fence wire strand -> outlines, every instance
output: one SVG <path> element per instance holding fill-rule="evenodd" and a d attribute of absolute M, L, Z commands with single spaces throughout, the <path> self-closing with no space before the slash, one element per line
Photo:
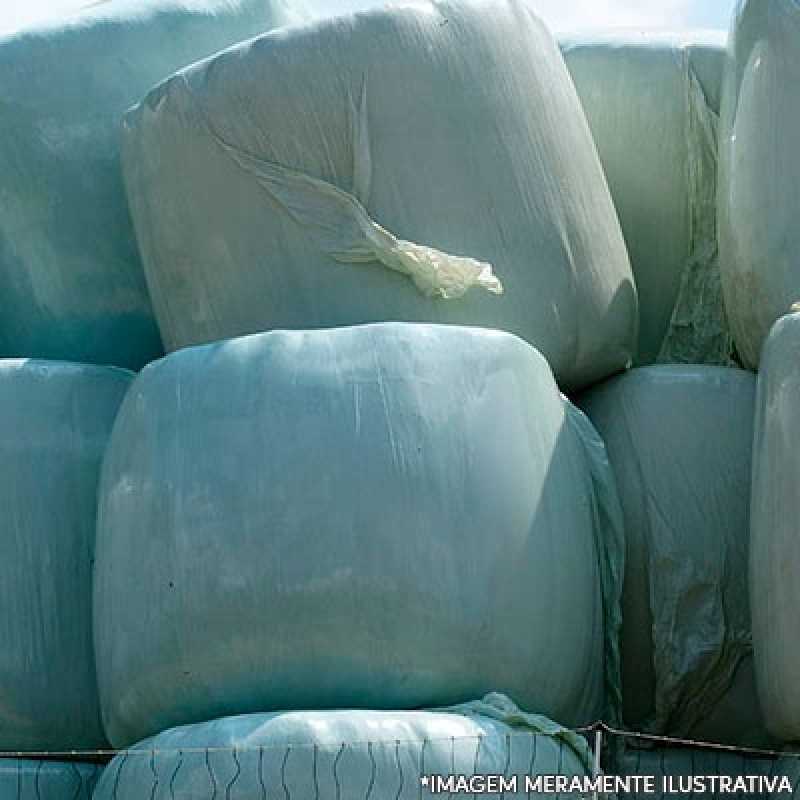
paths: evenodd
<path fill-rule="evenodd" d="M 481 774 L 482 762 L 497 764 L 496 773 L 509 777 L 523 763 L 531 776 L 536 776 L 540 737 L 553 741 L 552 734 L 521 730 L 508 733 L 419 738 L 409 741 L 373 740 L 320 743 L 265 744 L 197 747 L 45 752 L 0 752 L 0 800 L 41 800 L 177 800 L 181 798 L 204 800 L 395 800 L 431 797 L 418 779 L 436 766 L 449 766 L 452 774 Z M 800 752 L 729 745 L 627 730 L 599 722 L 570 730 L 587 737 L 590 750 L 598 748 L 591 735 L 603 743 L 602 769 L 606 774 L 633 775 L 659 773 L 663 775 L 775 775 L 777 770 L 791 770 L 795 781 L 800 779 Z M 544 760 L 544 770 L 559 774 L 574 772 L 574 763 L 567 760 L 569 749 L 563 741 L 554 744 L 551 761 Z M 498 761 L 498 743 L 505 745 L 505 756 Z M 93 793 L 104 769 L 101 792 Z M 352 793 L 354 782 L 360 787 L 357 794 Z M 112 759 L 107 767 L 99 759 Z M 53 790 L 60 779 L 62 789 Z"/>

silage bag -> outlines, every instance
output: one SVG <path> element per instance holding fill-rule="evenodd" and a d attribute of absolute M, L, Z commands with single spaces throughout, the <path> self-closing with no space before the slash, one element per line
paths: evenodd
<path fill-rule="evenodd" d="M 772 324 L 800 299 L 800 193 L 800 161 L 797 156 L 797 132 L 800 122 L 800 16 L 796 0 L 738 0 L 729 42 L 720 132 L 719 237 L 723 285 L 730 324 L 742 362 L 749 368 L 757 368 L 761 349 Z"/>
<path fill-rule="evenodd" d="M 550 775 L 583 776 L 592 774 L 591 758 L 585 739 L 540 715 L 524 713 L 503 696 L 491 695 L 480 701 L 435 711 L 315 711 L 237 716 L 173 729 L 146 740 L 117 756 L 110 764 L 95 793 L 94 800 L 203 800 L 227 793 L 238 800 L 260 800 L 264 797 L 412 800 L 441 794 L 421 785 L 421 776 L 506 777 L 511 788 L 501 795 L 506 798 L 530 798 L 524 776 Z"/>
<path fill-rule="evenodd" d="M 0 796 L 5 800 L 92 800 L 92 792 L 102 772 L 101 765 L 59 761 L 0 758 Z"/>
<path fill-rule="evenodd" d="M 732 344 L 725 314 L 717 255 L 715 194 L 716 188 L 718 103 L 724 53 L 723 43 L 710 34 L 688 32 L 671 34 L 633 32 L 585 34 L 561 37 L 561 48 L 594 137 L 626 241 L 638 292 L 640 313 L 637 363 L 670 362 L 726 364 L 731 360 Z"/>
<path fill-rule="evenodd" d="M 800 467 L 797 444 L 800 433 L 798 402 L 800 394 L 800 314 L 783 316 L 775 325 L 765 343 L 759 371 L 754 444 L 750 562 L 750 589 L 757 684 L 768 728 L 775 736 L 787 740 L 800 741 L 800 686 L 797 679 L 800 654 L 797 611 L 800 600 L 800 549 L 797 526 L 799 503 L 798 486 Z"/>
<path fill-rule="evenodd" d="M 122 130 L 126 184 L 156 314 L 167 350 L 272 328 L 309 329 L 391 320 L 477 325 L 511 331 L 534 345 L 547 357 L 560 384 L 579 387 L 626 367 L 635 347 L 637 303 L 626 250 L 591 135 L 557 46 L 533 13 L 517 0 L 473 3 L 437 2 L 359 13 L 265 35 L 182 72 L 161 85 L 127 116 Z"/>
<path fill-rule="evenodd" d="M 101 462 L 113 422 L 133 375 L 123 370 L 79 365 L 19 360 L 0 361 L 0 554 L 0 751 L 82 750 L 105 745 L 98 702 L 92 643 L 92 567 L 94 547 L 97 491 Z"/>
<path fill-rule="evenodd" d="M 153 316 L 123 186 L 119 154 L 119 126 L 122 113 L 153 86 L 179 68 L 231 44 L 286 22 L 290 17 L 281 0 L 132 0 L 100 3 L 45 26 L 0 37 L 0 313 L 0 357 L 22 356 L 116 365 L 137 369 L 164 352 Z"/>
<path fill-rule="evenodd" d="M 95 644 L 106 731 L 117 747 L 179 724 L 256 711 L 325 708 L 418 708 L 457 703 L 494 689 L 567 725 L 587 724 L 612 713 L 619 689 L 615 666 L 621 538 L 618 502 L 602 444 L 584 416 L 561 397 L 544 357 L 513 335 L 488 330 L 394 323 L 330 330 L 267 333 L 177 352 L 141 371 L 121 411 L 106 458 L 100 492 L 95 582 Z"/>
<path fill-rule="evenodd" d="M 754 687 L 747 571 L 749 536 L 749 497 L 755 385 L 753 374 L 730 368 L 674 365 L 636 369 L 599 386 L 577 399 L 605 441 L 621 499 L 626 533 L 626 567 L 623 592 L 622 661 L 623 716 L 627 724 L 656 733 L 734 744 L 761 744 L 766 737 Z"/>

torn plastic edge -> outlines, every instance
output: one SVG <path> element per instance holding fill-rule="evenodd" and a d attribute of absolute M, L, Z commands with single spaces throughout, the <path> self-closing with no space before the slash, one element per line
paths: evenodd
<path fill-rule="evenodd" d="M 459 298 L 474 286 L 499 295 L 505 288 L 495 275 L 491 264 L 468 257 L 452 255 L 434 248 L 399 239 L 374 221 L 358 198 L 328 182 L 249 154 L 224 139 L 214 130 L 184 75 L 183 83 L 211 136 L 227 155 L 281 206 L 313 239 L 322 252 L 339 262 L 353 264 L 379 263 L 410 278 L 424 296 L 449 300 Z M 371 165 L 366 127 L 366 81 L 365 77 L 358 110 L 350 99 L 349 106 L 354 118 L 354 189 L 364 197 L 370 188 L 363 184 L 371 179 Z"/>
<path fill-rule="evenodd" d="M 691 65 L 688 51 L 684 51 L 685 106 L 686 120 L 684 129 L 687 151 L 686 177 L 688 201 L 689 246 L 684 263 L 680 285 L 667 330 L 663 338 L 655 363 L 699 363 L 735 367 L 733 356 L 733 338 L 729 328 L 724 302 L 717 246 L 716 226 L 717 116 L 708 104 L 705 94 Z M 707 198 L 703 196 L 704 185 L 714 182 Z M 698 325 L 699 315 L 711 324 Z M 702 224 L 704 219 L 712 220 L 708 228 Z"/>

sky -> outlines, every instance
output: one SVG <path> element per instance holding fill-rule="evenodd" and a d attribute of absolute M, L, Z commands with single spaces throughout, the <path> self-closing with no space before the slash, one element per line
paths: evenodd
<path fill-rule="evenodd" d="M 734 0 L 528 0 L 529 4 L 534 8 L 554 32 L 600 28 L 700 28 L 728 30 Z M 69 12 L 91 4 L 90 0 L 0 0 L 0 31 L 9 31 L 60 13 Z M 389 0 L 305 0 L 314 11 L 322 14 L 386 4 Z M 103 0 L 111 4 L 114 0 Z"/>

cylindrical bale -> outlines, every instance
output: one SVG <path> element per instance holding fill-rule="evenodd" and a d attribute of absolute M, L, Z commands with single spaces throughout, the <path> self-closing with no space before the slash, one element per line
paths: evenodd
<path fill-rule="evenodd" d="M 170 800 L 175 797 L 200 800 L 223 795 L 242 800 L 269 798 L 369 798 L 373 800 L 409 800 L 451 792 L 501 794 L 506 798 L 530 798 L 527 778 L 558 774 L 568 778 L 590 775 L 592 763 L 585 740 L 546 718 L 522 712 L 503 697 L 495 695 L 454 708 L 428 711 L 316 711 L 238 716 L 172 729 L 142 742 L 114 758 L 95 791 L 94 800 Z M 436 779 L 449 780 L 464 782 L 442 789 Z"/>
<path fill-rule="evenodd" d="M 577 399 L 605 440 L 623 508 L 626 545 L 622 637 L 623 715 L 627 724 L 658 733 L 735 744 L 763 744 L 767 738 L 755 691 L 748 591 L 749 503 L 755 391 L 755 376 L 741 369 L 672 365 L 637 369 L 592 389 Z"/>
<path fill-rule="evenodd" d="M 800 299 L 800 193 L 800 160 L 797 156 L 797 133 L 800 119 L 800 17 L 796 0 L 738 0 L 729 39 L 721 115 L 719 147 L 720 167 L 718 198 L 720 264 L 727 311 L 736 346 L 743 363 L 752 370 L 758 366 L 762 346 L 773 323 Z"/>
<path fill-rule="evenodd" d="M 750 565 L 750 590 L 757 685 L 769 730 L 780 739 L 800 741 L 800 683 L 797 676 L 800 659 L 800 624 L 796 613 L 800 603 L 800 540 L 797 521 L 800 510 L 800 401 L 800 314 L 791 314 L 780 319 L 773 328 L 764 346 L 758 381 L 753 459 Z"/>
<path fill-rule="evenodd" d="M 600 32 L 562 36 L 561 48 L 594 137 L 628 249 L 639 298 L 640 318 L 636 363 L 642 365 L 657 362 L 729 364 L 733 346 L 724 309 L 716 242 L 717 115 L 725 48 L 718 38 L 705 33 Z"/>
<path fill-rule="evenodd" d="M 495 689 L 570 725 L 592 722 L 604 711 L 606 679 L 613 686 L 614 639 L 618 621 L 619 508 L 602 444 L 584 416 L 561 396 L 546 361 L 529 345 L 506 333 L 446 326 L 387 323 L 326 331 L 271 332 L 178 352 L 143 369 L 123 407 L 107 455 L 100 494 L 95 595 L 95 629 L 98 669 L 107 731 L 114 745 L 127 744 L 174 725 L 258 710 L 325 708 L 419 708 L 459 702 Z"/>
<path fill-rule="evenodd" d="M 92 585 L 98 481 L 103 457 L 116 414 L 133 377 L 131 373 L 118 369 L 50 362 L 15 360 L 0 362 L 0 539 L 0 750 L 26 751 L 95 749 L 104 745 L 97 691 L 92 638 Z"/>
<path fill-rule="evenodd" d="M 541 23 L 522 2 L 436 2 L 365 12 L 275 32 L 231 49 L 164 82 L 127 116 L 123 126 L 123 158 L 129 199 L 157 319 L 168 350 L 269 329 L 309 329 L 394 320 L 483 326 L 513 332 L 542 351 L 561 384 L 578 388 L 624 368 L 632 358 L 636 337 L 637 299 L 625 246 L 592 137 L 557 45 Z M 504 293 L 487 292 L 480 281 L 463 295 L 444 288 L 452 274 L 468 268 L 464 258 L 491 268 Z"/>
<path fill-rule="evenodd" d="M 292 17 L 282 0 L 129 0 L 125 2 L 74 2 L 69 13 L 37 26 L 0 36 L 0 161 L 2 200 L 0 204 L 0 357 L 32 357 L 114 365 L 136 369 L 164 353 L 153 314 L 124 189 L 120 157 L 119 128 L 121 116 L 149 90 L 177 70 L 227 46 L 286 23 Z"/>

